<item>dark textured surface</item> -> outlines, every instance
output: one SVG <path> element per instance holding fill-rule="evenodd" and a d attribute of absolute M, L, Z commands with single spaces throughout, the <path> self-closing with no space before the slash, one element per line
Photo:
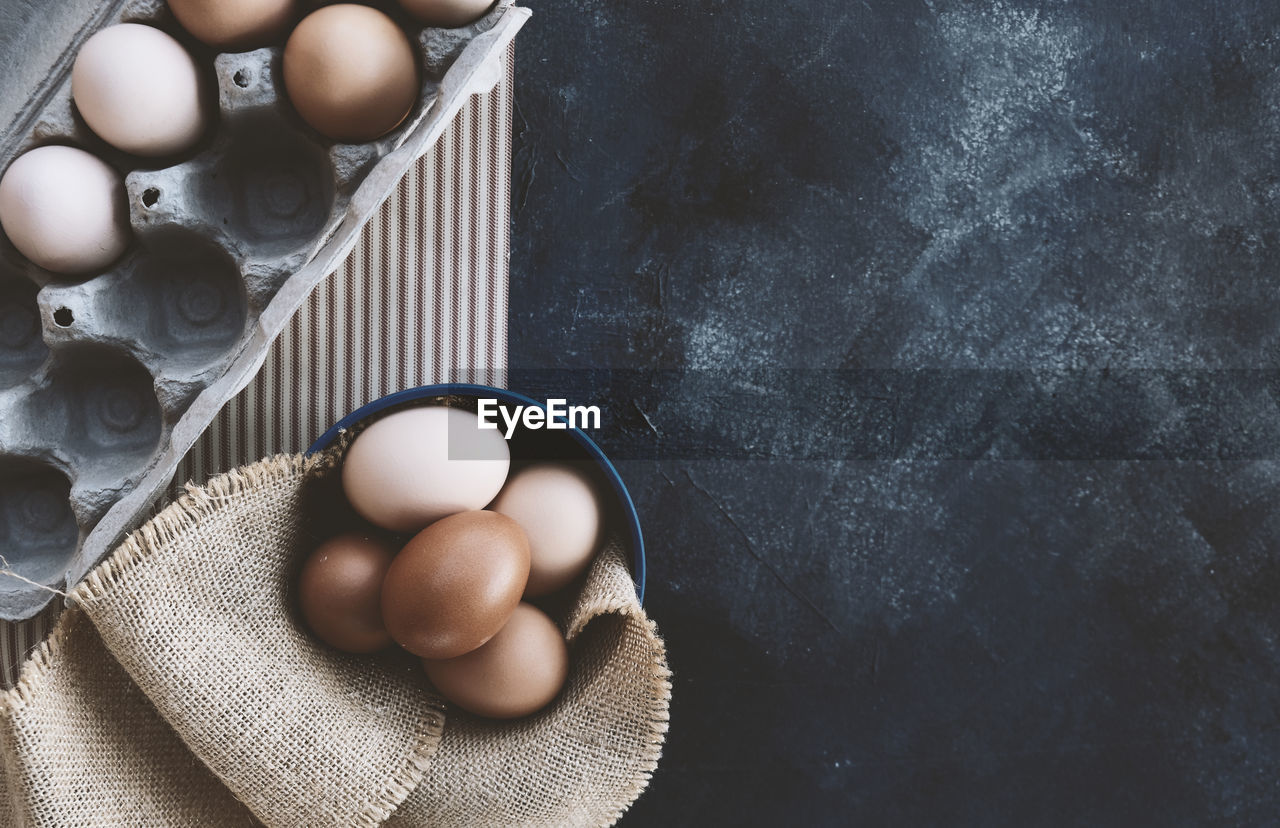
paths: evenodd
<path fill-rule="evenodd" d="M 677 4 L 636 0 L 527 0 L 537 15 L 520 42 L 511 347 L 514 387 L 610 399 L 601 442 L 617 456 L 639 504 L 651 550 L 649 606 L 667 638 L 676 679 L 669 746 L 658 774 L 624 825 L 1264 825 L 1280 820 L 1280 512 L 1277 230 L 1280 182 L 1280 6 L 1266 0 L 1019 2 L 828 0 Z"/>

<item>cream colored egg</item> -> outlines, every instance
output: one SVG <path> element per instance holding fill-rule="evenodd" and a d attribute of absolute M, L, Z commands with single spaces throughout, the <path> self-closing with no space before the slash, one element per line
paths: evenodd
<path fill-rule="evenodd" d="M 211 108 L 210 90 L 194 58 L 174 38 L 154 27 L 138 24 L 122 24 L 102 29 L 87 40 L 77 56 L 72 73 L 72 94 L 76 107 L 91 130 L 108 143 L 125 152 L 145 156 L 165 156 L 180 153 L 193 147 L 207 131 Z"/>
<path fill-rule="evenodd" d="M 431 406 L 403 410 L 377 421 L 357 437 L 345 456 L 342 471 L 343 490 L 354 509 L 365 519 L 385 529 L 401 533 L 418 532 L 436 520 L 461 512 L 482 509 L 496 496 L 506 480 L 510 464 L 510 451 L 500 431 L 479 429 L 476 414 L 457 408 Z"/>
<path fill-rule="evenodd" d="M 128 246 L 131 237 L 124 184 L 119 174 L 99 158 L 83 150 L 64 146 L 46 146 L 28 152 L 14 161 L 0 179 L 0 226 L 19 252 L 39 266 L 56 273 L 77 275 L 102 270 L 120 256 Z"/>
<path fill-rule="evenodd" d="M 525 531 L 529 539 L 531 552 L 531 569 L 525 597 L 537 597 L 551 593 L 569 584 L 585 570 L 599 546 L 603 519 L 603 506 L 595 486 L 584 471 L 566 464 L 542 463 L 524 468 L 513 474 L 490 508 L 515 520 Z"/>

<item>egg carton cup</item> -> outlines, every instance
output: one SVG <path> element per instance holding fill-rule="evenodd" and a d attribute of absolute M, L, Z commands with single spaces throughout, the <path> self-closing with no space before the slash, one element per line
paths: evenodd
<path fill-rule="evenodd" d="M 78 582 L 146 512 L 190 448 L 220 410 L 258 372 L 271 344 L 315 286 L 341 263 L 358 240 L 362 227 L 414 162 L 434 144 L 470 96 L 490 91 L 501 76 L 503 55 L 531 12 L 502 0 L 480 21 L 457 30 L 421 29 L 415 39 L 425 85 L 406 123 L 377 141 L 359 145 L 334 144 L 308 127 L 288 104 L 280 73 L 281 47 L 215 55 L 185 35 L 160 0 L 108 3 L 71 45 L 0 141 L 0 166 L 38 145 L 63 144 L 89 149 L 125 175 L 134 244 L 107 272 L 73 280 L 41 270 L 0 238 L 0 551 L 11 570 L 26 579 L 0 578 L 0 619 L 19 620 L 38 614 L 65 585 Z M 74 109 L 69 72 L 80 46 L 96 29 L 122 22 L 150 23 L 179 38 L 208 69 L 218 91 L 216 123 L 200 146 L 180 158 L 156 162 L 116 152 L 91 133 Z"/>

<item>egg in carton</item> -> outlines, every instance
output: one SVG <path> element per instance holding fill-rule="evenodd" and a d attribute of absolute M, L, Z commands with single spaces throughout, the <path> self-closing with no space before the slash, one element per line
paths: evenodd
<path fill-rule="evenodd" d="M 406 122 L 373 143 L 335 144 L 307 126 L 288 103 L 281 75 L 282 46 L 217 55 L 182 32 L 162 0 L 111 3 L 68 49 L 52 77 L 19 114 L 0 147 L 0 163 L 5 168 L 23 152 L 44 145 L 70 145 L 89 150 L 125 176 L 133 244 L 106 272 L 74 279 L 49 273 L 23 258 L 6 238 L 0 241 L 0 554 L 22 579 L 0 578 L 0 619 L 23 619 L 40 612 L 61 588 L 76 582 L 133 526 L 167 484 L 181 459 L 225 403 L 251 380 L 276 337 L 317 283 L 336 268 L 358 240 L 361 228 L 417 158 L 431 147 L 469 97 L 490 90 L 500 77 L 502 56 L 531 13 L 501 0 L 479 21 L 458 29 L 412 28 L 424 84 Z M 118 152 L 91 133 L 71 100 L 70 64 L 84 39 L 102 27 L 124 22 L 151 24 L 178 38 L 209 71 L 217 87 L 217 119 L 200 145 L 178 158 L 157 161 Z M 393 4 L 374 4 L 407 24 Z"/>

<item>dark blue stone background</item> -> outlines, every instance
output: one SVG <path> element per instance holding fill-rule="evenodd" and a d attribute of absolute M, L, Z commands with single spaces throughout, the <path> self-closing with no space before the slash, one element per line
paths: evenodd
<path fill-rule="evenodd" d="M 600 442 L 617 456 L 638 502 L 650 548 L 649 608 L 666 636 L 676 677 L 667 750 L 652 784 L 624 825 L 1262 825 L 1280 820 L 1280 370 L 1280 214 L 1280 5 L 1268 0 L 1041 1 L 527 0 L 537 14 L 519 43 L 511 341 L 512 387 L 609 403 Z"/>

